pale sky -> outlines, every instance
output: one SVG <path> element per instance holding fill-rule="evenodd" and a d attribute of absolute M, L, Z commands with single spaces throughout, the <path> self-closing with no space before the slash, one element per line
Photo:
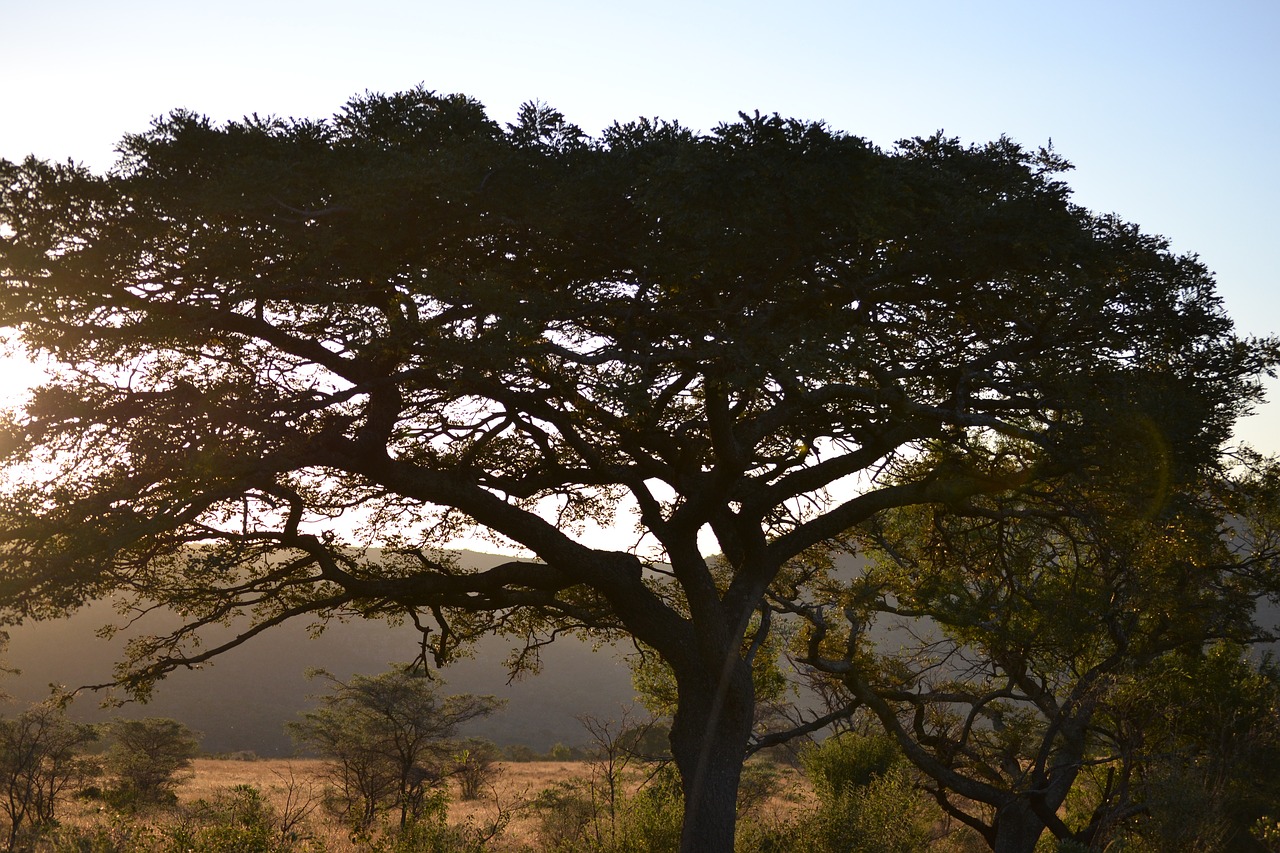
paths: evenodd
<path fill-rule="evenodd" d="M 363 90 L 392 92 L 418 85 L 478 97 L 498 122 L 510 121 L 523 100 L 545 100 L 592 134 L 616 120 L 658 115 L 704 131 L 744 109 L 820 120 L 883 145 L 940 129 L 973 143 L 1007 135 L 1031 147 L 1050 142 L 1077 167 L 1068 177 L 1079 202 L 1099 212 L 1114 212 L 1172 240 L 1176 251 L 1197 253 L 1216 274 L 1226 306 L 1244 334 L 1280 333 L 1280 298 L 1275 271 L 1280 191 L 1280 1 L 1015 2 L 862 2 L 570 2 L 411 2 L 400 0 L 353 2 L 134 0 L 0 0 L 0 157 L 70 158 L 102 170 L 113 162 L 113 146 L 124 133 L 145 130 L 152 117 L 182 106 L 224 121 L 252 113 L 324 118 Z M 1265 449 L 1280 453 L 1280 404 L 1245 423 L 1242 437 Z"/>

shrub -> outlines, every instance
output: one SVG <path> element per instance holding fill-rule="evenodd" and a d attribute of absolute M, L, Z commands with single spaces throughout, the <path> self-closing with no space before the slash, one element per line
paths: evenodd
<path fill-rule="evenodd" d="M 99 823 L 89 826 L 65 825 L 53 827 L 42 834 L 36 847 L 42 853 L 140 853 L 173 849 L 162 847 L 162 837 L 154 826 L 142 823 L 120 813 L 111 813 L 105 823 Z"/>
<path fill-rule="evenodd" d="M 849 732 L 834 736 L 802 753 L 801 760 L 819 798 L 818 809 L 808 820 L 807 834 L 812 837 L 812 849 L 831 853 L 913 853 L 928 846 L 937 810 L 925 799 L 897 745 L 888 736 L 872 734 L 863 735 Z"/>
<path fill-rule="evenodd" d="M 460 799 L 467 801 L 478 799 L 484 786 L 492 781 L 499 774 L 499 768 L 496 763 L 500 754 L 498 747 L 492 742 L 481 738 L 468 738 L 460 744 L 460 749 L 454 753 L 452 775 L 459 779 Z"/>
<path fill-rule="evenodd" d="M 572 851 L 581 849 L 592 834 L 591 830 L 596 817 L 596 811 L 590 787 L 582 780 L 561 781 L 539 792 L 531 805 L 537 816 L 537 827 L 538 849 L 546 851 Z"/>
<path fill-rule="evenodd" d="M 779 770 L 771 761 L 753 760 L 744 764 L 737 797 L 737 807 L 739 816 L 752 812 L 772 797 L 778 790 L 781 777 Z"/>
<path fill-rule="evenodd" d="M 502 748 L 503 755 L 506 760 L 514 762 L 529 762 L 538 760 L 540 755 L 531 747 L 525 744 L 512 744 Z"/>
<path fill-rule="evenodd" d="M 546 755 L 548 760 L 561 762 L 582 761 L 587 757 L 585 751 L 579 747 L 570 746 L 563 743 L 555 743 Z"/>
<path fill-rule="evenodd" d="M 279 853 L 290 849 L 290 845 L 277 838 L 275 812 L 256 787 L 249 785 L 238 785 L 215 794 L 212 798 L 199 800 L 184 809 L 179 823 L 168 831 L 171 851 L 186 853 Z"/>
<path fill-rule="evenodd" d="M 904 759 L 896 743 L 886 735 L 846 732 L 832 737 L 801 752 L 801 764 L 820 797 L 835 798 L 847 792 L 870 784 L 875 778 L 883 775 Z"/>
<path fill-rule="evenodd" d="M 907 767 L 896 765 L 862 785 L 844 790 L 829 799 L 822 797 L 815 821 L 814 849 L 834 853 L 915 853 L 928 847 L 934 821 L 934 812 L 917 787 Z"/>
<path fill-rule="evenodd" d="M 198 748 L 198 736 L 185 725 L 173 719 L 147 718 L 134 720 L 115 720 L 108 726 L 112 742 L 107 754 L 107 767 L 117 780 L 117 789 L 112 800 L 118 804 L 137 802 L 142 803 L 173 802 L 173 790 L 179 782 L 178 772 L 189 768 Z"/>
<path fill-rule="evenodd" d="M 447 823 L 448 797 L 444 790 L 435 790 L 427 797 L 417 819 L 401 827 L 393 827 L 379 840 L 371 844 L 370 848 L 373 853 L 482 853 L 486 848 L 485 839 L 471 826 L 452 826 Z"/>
<path fill-rule="evenodd" d="M 536 850 L 557 853 L 661 853 L 679 849 L 683 818 L 683 799 L 680 778 L 674 764 L 649 765 L 646 783 L 638 790 L 628 794 L 629 786 L 603 784 L 598 774 L 592 778 L 559 782 L 539 793 L 533 804 L 538 822 Z M 809 848 L 807 837 L 798 839 L 791 825 L 767 827 L 754 821 L 753 810 L 776 792 L 779 776 L 776 766 L 765 762 L 752 762 L 745 767 L 738 808 L 742 823 L 737 848 L 743 851 L 794 851 Z"/>
<path fill-rule="evenodd" d="M 683 817 L 683 801 L 679 778 L 673 764 L 668 763 L 655 775 L 646 786 L 623 803 L 620 831 L 616 834 L 620 841 L 618 853 L 663 853 L 679 848 Z"/>

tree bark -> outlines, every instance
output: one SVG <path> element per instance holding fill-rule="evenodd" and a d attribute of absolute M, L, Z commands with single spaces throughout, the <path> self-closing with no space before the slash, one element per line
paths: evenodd
<path fill-rule="evenodd" d="M 1022 800 L 1014 800 L 999 808 L 994 822 L 995 838 L 993 846 L 994 853 L 1033 853 L 1037 843 L 1046 828 L 1044 821 L 1035 814 L 1029 803 Z"/>
<path fill-rule="evenodd" d="M 733 853 L 737 795 L 745 753 L 753 722 L 754 688 L 749 667 L 732 651 L 716 665 L 691 674 L 676 672 L 679 701 L 670 736 L 673 757 L 680 773 L 685 804 L 680 853 Z"/>

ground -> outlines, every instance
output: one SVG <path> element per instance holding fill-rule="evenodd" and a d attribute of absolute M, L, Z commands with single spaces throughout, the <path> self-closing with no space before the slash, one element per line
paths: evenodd
<path fill-rule="evenodd" d="M 315 759 L 278 759 L 246 760 L 198 758 L 177 792 L 180 804 L 189 805 L 200 799 L 209 800 L 237 785 L 251 785 L 260 790 L 276 811 L 277 822 L 294 820 L 294 826 L 281 826 L 281 830 L 318 841 L 327 853 L 353 853 L 368 849 L 368 844 L 352 837 L 350 831 L 325 811 L 322 805 L 322 763 Z M 470 802 L 460 801 L 456 785 L 450 788 L 449 823 L 470 824 L 482 833 L 502 820 L 502 831 L 493 837 L 488 848 L 495 851 L 530 851 L 546 846 L 540 842 L 538 813 L 529 806 L 538 793 L 559 783 L 591 779 L 592 765 L 587 762 L 502 762 L 491 789 L 480 799 Z M 760 806 L 757 814 L 766 821 L 783 821 L 812 802 L 812 794 L 807 783 L 797 770 L 780 766 L 773 795 Z M 110 820 L 100 802 L 76 800 L 65 803 L 60 816 L 65 828 L 101 826 Z M 151 819 L 157 823 L 176 819 L 171 815 L 157 814 Z M 632 787 L 641 777 L 631 777 Z"/>

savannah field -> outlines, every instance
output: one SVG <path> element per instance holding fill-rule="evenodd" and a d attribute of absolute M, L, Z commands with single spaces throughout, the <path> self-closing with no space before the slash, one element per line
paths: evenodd
<path fill-rule="evenodd" d="M 176 792 L 179 804 L 174 808 L 159 808 L 123 821 L 96 800 L 67 799 L 61 808 L 59 820 L 68 833 L 80 833 L 81 839 L 98 832 L 100 838 L 110 838 L 110 849 L 164 849 L 164 843 L 156 844 L 159 829 L 171 829 L 199 810 L 201 804 L 217 800 L 238 786 L 253 786 L 271 808 L 273 832 L 292 839 L 296 849 L 343 853 L 371 850 L 380 834 L 360 838 L 324 807 L 324 763 L 316 758 L 254 759 L 197 758 Z M 533 761 L 529 762 L 499 762 L 493 781 L 481 798 L 464 802 L 455 783 L 448 784 L 448 824 L 466 827 L 470 837 L 486 839 L 485 850 L 506 853 L 541 851 L 562 842 L 547 824 L 549 812 L 557 820 L 556 809 L 534 807 L 538 794 L 563 783 L 604 786 L 597 767 L 586 761 Z M 801 773 L 793 768 L 769 764 L 763 773 L 770 778 L 768 795 L 753 809 L 762 823 L 784 822 L 813 803 L 812 789 Z M 632 794 L 645 778 L 639 771 L 624 774 L 625 791 Z M 62 850 L 61 846 L 37 849 Z"/>

